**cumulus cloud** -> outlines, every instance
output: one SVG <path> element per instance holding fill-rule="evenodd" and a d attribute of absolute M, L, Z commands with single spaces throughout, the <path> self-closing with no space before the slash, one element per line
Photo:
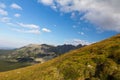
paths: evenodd
<path fill-rule="evenodd" d="M 105 30 L 114 31 L 120 32 L 120 7 L 119 2 L 120 4 L 120 0 L 37 0 L 40 2 L 51 7 L 54 5 L 55 7 L 56 5 L 56 8 L 62 12 L 69 13 L 77 12 L 79 13 L 83 13 L 82 19 L 83 19 L 87 20 L 93 24 L 95 24 L 97 27 L 97 29 Z M 74 17 L 74 14 L 73 15 Z"/>
<path fill-rule="evenodd" d="M 34 24 L 27 24 L 21 23 L 17 23 L 19 27 L 20 26 L 26 28 L 35 29 L 39 29 L 39 26 Z"/>
<path fill-rule="evenodd" d="M 21 15 L 17 13 L 13 15 L 16 17 L 20 17 Z"/>
<path fill-rule="evenodd" d="M 22 10 L 22 7 L 15 3 L 13 3 L 13 5 L 12 3 L 10 7 L 14 9 L 21 10 Z"/>
<path fill-rule="evenodd" d="M 65 41 L 65 44 L 71 44 L 76 46 L 80 44 L 85 45 L 90 45 L 91 43 L 84 40 L 76 39 L 71 40 Z"/>
<path fill-rule="evenodd" d="M 46 28 L 42 28 L 42 31 L 45 32 L 51 32 L 51 30 Z"/>

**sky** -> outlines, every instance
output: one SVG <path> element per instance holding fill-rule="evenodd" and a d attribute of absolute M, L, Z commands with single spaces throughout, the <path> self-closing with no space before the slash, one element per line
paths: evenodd
<path fill-rule="evenodd" d="M 82 44 L 89 44 L 100 41 L 119 33 L 120 31 L 120 0 L 0 0 L 0 47 L 18 48 L 29 44 L 47 44 L 54 45 L 71 44 L 75 45 Z"/>

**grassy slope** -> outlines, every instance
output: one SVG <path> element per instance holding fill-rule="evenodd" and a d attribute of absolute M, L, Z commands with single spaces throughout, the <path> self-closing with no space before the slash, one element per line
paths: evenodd
<path fill-rule="evenodd" d="M 16 69 L 30 65 L 31 64 L 25 63 L 21 63 L 9 62 L 5 60 L 7 59 L 3 60 L 5 59 L 0 59 L 0 72 L 11 70 Z M 14 50 L 4 50 L 0 49 L 0 56 L 4 56 L 12 53 Z"/>
<path fill-rule="evenodd" d="M 0 72 L 12 70 L 24 67 L 31 65 L 27 63 L 21 63 L 9 62 L 4 60 L 0 60 Z"/>
<path fill-rule="evenodd" d="M 0 55 L 2 55 L 5 54 L 3 55 L 11 53 L 15 50 L 4 50 L 0 49 Z"/>
<path fill-rule="evenodd" d="M 102 41 L 98 43 L 93 44 L 89 46 L 87 46 L 81 49 L 74 50 L 68 53 L 54 59 L 42 64 L 39 64 L 32 66 L 24 68 L 11 71 L 5 72 L 0 73 L 0 80 L 120 80 L 120 35 L 116 35 L 118 36 L 115 36 L 106 40 Z"/>

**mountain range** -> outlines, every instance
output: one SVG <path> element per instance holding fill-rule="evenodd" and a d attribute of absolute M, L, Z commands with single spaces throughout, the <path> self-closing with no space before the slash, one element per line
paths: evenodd
<path fill-rule="evenodd" d="M 81 44 L 77 46 L 69 45 L 68 44 L 55 46 L 44 44 L 30 44 L 28 45 L 17 49 L 11 50 L 0 50 L 0 71 L 5 71 L 14 69 L 19 68 L 26 66 L 27 66 L 39 63 L 43 63 L 47 61 L 63 54 L 70 51 L 71 50 L 83 47 L 83 45 L 81 45 Z M 7 67 L 5 66 L 8 65 Z"/>

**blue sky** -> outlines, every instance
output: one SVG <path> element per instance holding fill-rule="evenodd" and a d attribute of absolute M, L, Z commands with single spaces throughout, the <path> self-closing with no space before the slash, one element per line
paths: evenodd
<path fill-rule="evenodd" d="M 30 44 L 43 44 L 43 43 L 55 45 L 66 44 L 64 43 L 70 44 L 74 44 L 76 45 L 81 43 L 82 44 L 88 44 L 99 41 L 119 33 L 120 31 L 120 11 L 119 7 L 120 7 L 118 3 L 120 2 L 119 0 L 109 0 L 111 1 L 103 0 L 100 1 L 96 0 L 28 0 L 0 0 L 0 47 L 15 47 L 13 48 L 19 47 Z"/>

